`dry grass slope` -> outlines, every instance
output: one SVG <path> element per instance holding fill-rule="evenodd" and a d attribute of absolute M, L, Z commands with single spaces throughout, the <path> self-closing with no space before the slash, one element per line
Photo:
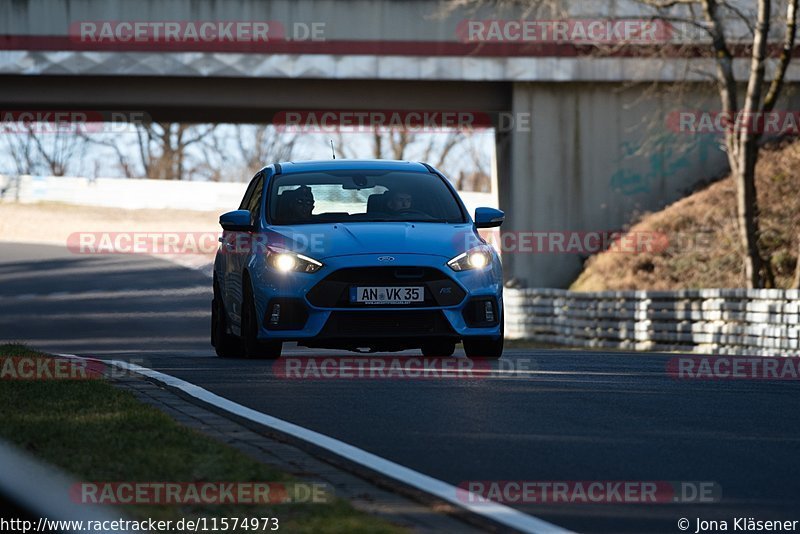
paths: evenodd
<path fill-rule="evenodd" d="M 744 287 L 745 281 L 735 216 L 735 188 L 732 178 L 728 177 L 657 212 L 645 214 L 629 231 L 660 231 L 668 236 L 669 244 L 665 250 L 639 254 L 604 252 L 589 259 L 582 273 L 570 289 L 581 291 L 620 290 L 658 290 Z M 762 249 L 770 254 L 777 288 L 791 287 L 798 258 L 798 241 L 800 237 L 800 142 L 783 142 L 763 148 L 757 168 L 758 199 L 761 212 Z"/>

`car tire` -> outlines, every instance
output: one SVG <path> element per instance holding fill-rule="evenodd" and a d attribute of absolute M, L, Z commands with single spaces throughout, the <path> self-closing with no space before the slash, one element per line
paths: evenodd
<path fill-rule="evenodd" d="M 211 343 L 218 357 L 225 358 L 229 358 L 237 356 L 240 352 L 240 346 L 237 338 L 227 332 L 227 325 L 226 314 L 224 308 L 224 304 L 216 283 L 214 285 L 214 296 L 212 300 L 211 329 Z"/>
<path fill-rule="evenodd" d="M 435 341 L 423 345 L 421 349 L 422 354 L 426 357 L 451 357 L 455 351 L 455 342 L 451 341 Z"/>
<path fill-rule="evenodd" d="M 468 358 L 483 359 L 499 359 L 502 355 L 504 342 L 504 338 L 502 335 L 496 338 L 484 337 L 463 338 L 463 344 L 465 353 Z"/>
<path fill-rule="evenodd" d="M 243 353 L 246 358 L 253 359 L 276 359 L 280 357 L 282 348 L 282 342 L 278 341 L 263 342 L 257 339 L 258 326 L 255 306 L 251 291 L 249 288 L 249 280 L 245 280 L 245 289 L 243 297 L 242 312 L 242 328 L 241 326 Z"/>

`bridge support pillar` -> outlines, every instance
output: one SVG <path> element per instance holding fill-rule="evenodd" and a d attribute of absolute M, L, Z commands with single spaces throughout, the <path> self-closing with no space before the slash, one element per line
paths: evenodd
<path fill-rule="evenodd" d="M 683 109 L 714 109 L 714 94 L 692 95 L 682 101 L 670 100 L 663 95 L 643 96 L 643 89 L 610 84 L 561 83 L 515 83 L 513 87 L 511 120 L 499 121 L 496 136 L 500 208 L 507 212 L 503 232 L 502 248 L 506 278 L 517 278 L 528 287 L 567 288 L 579 275 L 592 247 L 567 252 L 559 250 L 576 234 L 621 230 L 639 212 L 658 209 L 682 197 L 697 182 L 725 171 L 726 161 L 715 137 L 675 132 L 669 127 L 668 114 Z"/>

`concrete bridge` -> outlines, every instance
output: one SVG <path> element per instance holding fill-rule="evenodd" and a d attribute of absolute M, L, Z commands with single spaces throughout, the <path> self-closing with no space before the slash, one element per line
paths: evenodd
<path fill-rule="evenodd" d="M 652 82 L 703 81 L 711 62 L 670 53 L 676 39 L 662 28 L 638 27 L 632 47 L 610 51 L 618 29 L 589 24 L 632 14 L 630 2 L 613 2 L 601 12 L 587 12 L 579 1 L 567 6 L 569 26 L 556 25 L 556 16 L 537 17 L 546 22 L 533 29 L 514 24 L 523 17 L 518 13 L 448 11 L 434 0 L 199 0 L 178 2 L 107 0 L 17 0 L 0 4 L 0 101 L 5 109 L 143 110 L 159 121 L 265 122 L 292 110 L 397 110 L 468 111 L 486 115 L 496 128 L 496 170 L 500 207 L 507 212 L 506 232 L 586 232 L 618 229 L 638 211 L 657 209 L 683 196 L 696 180 L 724 172 L 725 162 L 715 137 L 675 132 L 667 120 L 676 109 L 717 107 L 713 93 L 697 84 L 682 92 L 653 91 Z M 507 277 L 521 279 L 530 287 L 566 287 L 581 269 L 580 254 L 520 253 L 504 254 Z M 495 29 L 485 25 L 488 19 L 512 22 Z M 800 80 L 800 70 L 792 65 L 789 80 Z M 737 60 L 737 72 L 746 73 L 746 60 Z M 558 38 L 560 32 L 568 32 L 569 40 Z M 646 57 L 657 49 L 659 58 Z"/>

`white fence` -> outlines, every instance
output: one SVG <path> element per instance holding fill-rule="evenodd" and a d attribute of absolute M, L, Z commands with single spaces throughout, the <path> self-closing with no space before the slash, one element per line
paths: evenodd
<path fill-rule="evenodd" d="M 504 289 L 506 337 L 512 339 L 529 339 L 550 344 L 586 347 L 676 351 L 722 354 L 776 356 L 800 355 L 800 290 L 770 290 L 714 289 L 670 291 L 613 291 L 585 293 L 553 289 Z"/>
<path fill-rule="evenodd" d="M 29 176 L 13 177 L 0 175 L 0 201 L 12 201 L 25 203 L 48 202 L 61 202 L 70 204 L 137 209 L 145 208 L 158 209 L 179 209 L 222 212 L 236 209 L 245 191 L 247 183 L 181 181 L 111 178 L 51 177 Z M 461 191 L 460 195 L 471 214 L 478 206 L 497 207 L 496 194 Z"/>

